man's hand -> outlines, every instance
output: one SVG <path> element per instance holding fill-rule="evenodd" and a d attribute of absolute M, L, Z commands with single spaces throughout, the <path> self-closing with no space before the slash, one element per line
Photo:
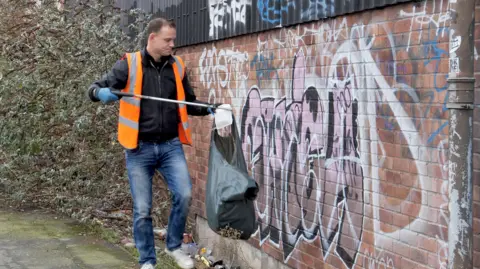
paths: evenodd
<path fill-rule="evenodd" d="M 119 100 L 119 98 L 117 95 L 113 94 L 109 88 L 100 88 L 95 90 L 95 96 L 104 104 L 108 104 Z"/>
<path fill-rule="evenodd" d="M 212 104 L 213 107 L 209 107 L 208 110 L 211 114 L 214 114 L 216 112 L 216 108 L 220 106 L 221 105 L 223 104 L 221 103 L 215 103 L 217 104 Z"/>

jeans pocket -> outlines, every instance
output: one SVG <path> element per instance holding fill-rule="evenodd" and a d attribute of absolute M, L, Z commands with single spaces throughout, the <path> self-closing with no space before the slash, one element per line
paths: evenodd
<path fill-rule="evenodd" d="M 182 144 L 179 138 L 177 137 L 175 138 L 174 138 L 170 140 L 168 140 L 168 144 L 172 146 L 178 146 L 182 145 Z"/>

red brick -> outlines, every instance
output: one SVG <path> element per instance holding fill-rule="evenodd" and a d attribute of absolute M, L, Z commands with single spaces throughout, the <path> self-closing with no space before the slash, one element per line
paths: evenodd
<path fill-rule="evenodd" d="M 480 255 L 476 254 L 478 255 L 473 255 L 473 265 L 475 268 L 475 269 L 480 267 Z"/>
<path fill-rule="evenodd" d="M 388 19 L 386 11 L 388 9 L 377 9 L 372 11 L 372 17 L 370 21 L 370 23 L 374 23 L 381 22 L 381 23 L 387 21 Z"/>
<path fill-rule="evenodd" d="M 399 227 L 403 228 L 404 227 L 408 226 L 411 221 L 411 217 L 410 219 L 409 216 L 401 214 L 393 214 L 393 218 L 392 223 Z"/>
<path fill-rule="evenodd" d="M 480 219 L 478 218 L 474 218 L 473 221 L 473 232 L 478 234 L 479 232 L 480 234 Z"/>
<path fill-rule="evenodd" d="M 435 238 L 430 238 L 423 236 L 419 236 L 419 238 L 418 247 L 421 249 L 426 250 L 433 253 L 436 253 L 438 248 L 437 239 Z"/>
<path fill-rule="evenodd" d="M 364 221 L 363 228 L 364 231 L 373 232 L 375 229 L 375 223 L 376 221 L 372 218 L 364 217 Z"/>
<path fill-rule="evenodd" d="M 303 252 L 300 252 L 299 255 L 299 261 L 303 262 L 306 266 L 310 268 L 314 268 L 316 264 L 318 264 L 320 260 L 310 255 Z"/>
<path fill-rule="evenodd" d="M 422 210 L 419 215 L 419 218 L 426 221 L 439 222 L 440 222 L 440 218 L 442 217 L 440 213 L 440 209 L 436 208 L 428 207 L 429 206 L 424 206 L 422 209 Z"/>
<path fill-rule="evenodd" d="M 480 171 L 475 171 L 474 169 L 473 176 L 473 184 L 476 185 L 480 185 Z M 480 146 L 479 147 L 480 149 Z"/>
<path fill-rule="evenodd" d="M 401 242 L 395 241 L 393 243 L 393 252 L 398 254 L 404 257 L 410 257 L 410 246 L 407 244 Z"/>
<path fill-rule="evenodd" d="M 404 201 L 401 206 L 401 213 L 408 215 L 413 217 L 418 216 L 419 210 L 420 212 L 421 205 L 413 203 L 407 202 L 409 201 Z"/>
<path fill-rule="evenodd" d="M 393 166 L 394 170 L 406 172 L 408 172 L 410 168 L 410 161 L 406 159 L 395 158 Z"/>
<path fill-rule="evenodd" d="M 250 237 L 248 240 L 248 244 L 249 243 L 254 246 L 254 247 L 259 249 L 260 247 L 260 243 L 258 237 L 259 236 L 252 237 L 254 236 Z"/>
<path fill-rule="evenodd" d="M 402 185 L 412 187 L 417 187 L 418 181 L 418 177 L 415 175 L 414 175 L 407 173 L 401 173 Z"/>
<path fill-rule="evenodd" d="M 362 242 L 364 243 L 373 245 L 375 241 L 375 237 L 374 233 L 367 231 L 363 231 L 362 238 Z"/>
<path fill-rule="evenodd" d="M 422 199 L 423 195 L 427 195 L 425 191 L 425 193 L 423 193 L 419 190 L 414 189 L 410 189 L 409 195 L 408 196 L 408 200 L 413 203 L 421 204 L 422 203 Z"/>
<path fill-rule="evenodd" d="M 382 223 L 381 221 L 380 225 L 380 229 L 383 231 L 381 232 L 392 233 L 399 230 L 400 229 L 399 227 L 395 225 L 391 225 L 386 223 Z M 397 237 L 394 238 L 397 239 L 398 239 L 398 235 Z"/>
<path fill-rule="evenodd" d="M 394 212 L 386 210 L 380 208 L 379 211 L 380 221 L 383 222 L 389 223 L 393 223 L 393 218 Z"/>
<path fill-rule="evenodd" d="M 423 221 L 419 220 L 421 221 L 418 221 L 418 225 L 413 226 L 413 225 L 410 226 L 412 230 L 413 231 L 418 232 L 422 234 L 430 237 L 434 237 L 438 235 L 439 233 L 443 233 L 445 237 L 446 236 L 448 235 L 448 229 L 446 226 L 442 226 L 437 224 L 430 223 Z"/>
<path fill-rule="evenodd" d="M 480 201 L 480 186 L 474 186 L 473 189 L 473 200 L 476 201 Z M 480 157 L 480 155 L 478 156 Z M 480 158 L 478 159 L 480 160 Z"/>
<path fill-rule="evenodd" d="M 338 257 L 333 255 L 329 255 L 329 257 L 327 259 L 328 266 L 325 267 L 328 268 L 343 268 L 344 266 L 344 265 L 343 261 L 338 258 Z"/>
<path fill-rule="evenodd" d="M 393 31 L 394 33 L 398 33 L 409 32 L 411 26 L 411 19 L 402 19 L 404 20 L 399 20 L 395 21 Z"/>
<path fill-rule="evenodd" d="M 321 248 L 315 245 L 315 243 L 310 243 L 302 242 L 302 243 L 297 245 L 297 247 L 300 251 L 305 253 L 316 259 L 317 258 L 321 256 L 322 252 Z"/>
<path fill-rule="evenodd" d="M 414 263 L 414 262 L 407 259 L 408 258 L 403 258 L 401 261 L 401 265 L 399 265 L 399 268 L 406 269 L 414 269 L 418 268 L 418 264 Z"/>
<path fill-rule="evenodd" d="M 307 265 L 306 265 L 303 263 L 297 260 L 297 259 L 293 257 L 288 260 L 287 264 L 293 268 L 297 268 L 308 269 Z"/>
<path fill-rule="evenodd" d="M 474 201 L 473 204 L 473 217 L 475 218 L 479 218 L 480 216 L 480 202 L 476 201 Z"/>
<path fill-rule="evenodd" d="M 429 253 L 429 259 L 428 266 L 429 264 L 431 268 L 446 268 L 446 264 L 447 260 L 446 257 L 441 257 L 444 255 L 448 255 L 447 252 L 441 252 L 439 253 L 444 253 L 443 255 L 438 253 Z M 448 242 L 447 243 L 448 245 Z"/>
<path fill-rule="evenodd" d="M 429 193 L 428 196 L 428 205 L 431 207 L 436 208 L 440 208 L 441 205 L 445 203 L 444 199 L 442 194 L 438 193 Z"/>
<path fill-rule="evenodd" d="M 261 247 L 262 250 L 269 255 L 277 259 L 277 260 L 281 260 L 283 257 L 283 255 L 281 251 L 277 248 L 270 245 L 270 243 L 265 243 L 267 244 L 263 244 Z"/>
<path fill-rule="evenodd" d="M 473 250 L 477 252 L 480 252 L 480 235 L 476 234 L 478 235 L 474 235 L 473 240 Z"/>
<path fill-rule="evenodd" d="M 395 143 L 398 144 L 404 145 L 408 145 L 408 141 L 406 140 L 404 132 L 398 131 L 396 132 L 395 133 Z M 399 94 L 399 99 L 404 99 L 409 98 L 409 97 L 406 93 L 402 92 L 400 96 Z M 401 96 L 407 96 L 405 97 L 401 98 L 403 97 Z"/>
<path fill-rule="evenodd" d="M 378 135 L 379 133 L 379 138 L 380 138 L 382 142 L 388 143 L 392 143 L 392 145 L 395 141 L 395 137 L 394 133 L 393 133 L 389 131 L 385 131 L 379 130 Z"/>

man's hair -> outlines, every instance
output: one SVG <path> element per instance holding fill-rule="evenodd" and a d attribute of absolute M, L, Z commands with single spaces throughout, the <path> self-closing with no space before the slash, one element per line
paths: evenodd
<path fill-rule="evenodd" d="M 160 31 L 164 26 L 168 26 L 172 28 L 176 28 L 176 26 L 173 20 L 171 21 L 169 21 L 163 18 L 155 18 L 148 23 L 147 28 L 147 36 L 148 36 L 152 33 L 156 33 Z"/>

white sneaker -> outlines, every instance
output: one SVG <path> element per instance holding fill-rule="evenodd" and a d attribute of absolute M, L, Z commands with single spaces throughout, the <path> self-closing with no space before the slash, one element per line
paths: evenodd
<path fill-rule="evenodd" d="M 143 269 L 155 269 L 155 266 L 149 263 L 147 264 L 142 264 L 144 265 L 140 268 Z"/>
<path fill-rule="evenodd" d="M 183 269 L 192 269 L 194 266 L 194 261 L 186 254 L 180 249 L 177 249 L 173 251 L 169 251 L 166 247 L 164 251 L 176 261 L 177 265 Z"/>

